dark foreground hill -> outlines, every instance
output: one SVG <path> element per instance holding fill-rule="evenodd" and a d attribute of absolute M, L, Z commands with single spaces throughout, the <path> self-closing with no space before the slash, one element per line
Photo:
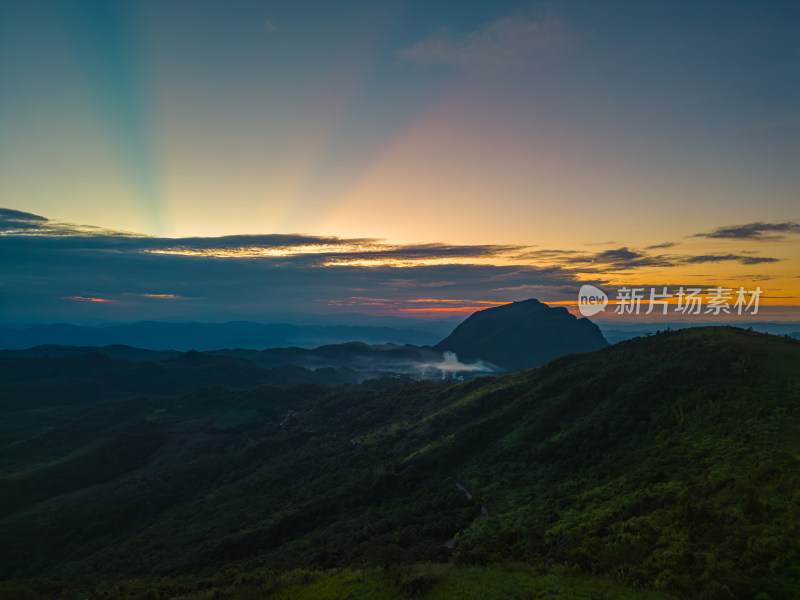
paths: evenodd
<path fill-rule="evenodd" d="M 474 313 L 457 327 L 449 336 L 437 344 L 434 348 L 441 351 L 453 351 L 463 360 L 482 359 L 509 371 L 520 370 L 537 366 L 564 355 L 600 349 L 608 345 L 597 325 L 584 318 L 577 318 L 562 307 L 551 307 L 534 299 L 491 308 Z"/>
<path fill-rule="evenodd" d="M 214 388 L 175 398 L 133 397 L 102 404 L 80 402 L 48 408 L 5 403 L 0 421 L 0 498 L 29 498 L 25 503 L 5 501 L 0 519 L 0 595 L 11 597 L 186 598 L 380 597 L 799 598 L 800 586 L 800 342 L 731 328 L 702 328 L 639 338 L 600 351 L 561 358 L 537 369 L 455 385 L 378 381 L 335 389 L 319 386 L 265 387 L 236 391 Z"/>

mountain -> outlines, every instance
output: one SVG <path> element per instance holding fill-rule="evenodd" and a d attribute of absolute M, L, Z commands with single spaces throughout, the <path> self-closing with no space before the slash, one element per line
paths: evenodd
<path fill-rule="evenodd" d="M 301 327 L 289 325 L 264 325 L 242 322 L 216 324 L 143 322 L 129 325 L 98 328 L 58 325 L 27 329 L 23 328 L 0 329 L 0 344 L 10 349 L 0 350 L 0 357 L 20 357 L 78 355 L 96 352 L 128 360 L 158 360 L 181 355 L 175 348 L 202 348 L 204 353 L 245 359 L 265 369 L 289 364 L 310 369 L 328 368 L 357 370 L 361 380 L 393 373 L 417 377 L 434 376 L 470 376 L 532 367 L 562 355 L 597 349 L 607 345 L 598 327 L 586 319 L 577 319 L 562 308 L 552 308 L 535 300 L 527 300 L 474 313 L 434 347 L 392 343 L 370 344 L 361 341 L 321 345 L 313 348 L 295 346 L 264 348 L 266 340 L 287 339 L 314 334 L 401 337 L 415 336 L 418 332 L 372 327 Z M 69 340 L 106 341 L 114 339 L 137 343 L 139 347 L 116 343 L 103 346 L 59 345 L 51 342 Z M 51 340 L 36 346 L 26 347 L 25 342 Z"/>
<path fill-rule="evenodd" d="M 128 360 L 155 360 L 180 356 L 181 352 L 173 350 L 152 350 L 122 345 L 92 346 L 75 346 L 48 344 L 44 344 L 23 349 L 8 349 L 0 350 L 0 357 L 48 357 L 91 354 L 95 353 Z"/>
<path fill-rule="evenodd" d="M 356 340 L 375 344 L 390 343 L 433 344 L 439 337 L 436 332 L 442 327 L 439 323 L 430 331 L 417 329 L 376 326 L 336 325 L 299 325 L 283 323 L 268 324 L 239 321 L 220 323 L 184 323 L 143 321 L 129 324 L 97 326 L 82 326 L 67 324 L 40 325 L 36 326 L 0 325 L 0 349 L 22 349 L 40 345 L 95 346 L 124 345 L 153 350 L 213 350 L 221 348 L 251 348 L 258 349 L 287 346 L 313 347 Z"/>
<path fill-rule="evenodd" d="M 560 356 L 599 349 L 608 345 L 598 327 L 588 319 L 575 317 L 562 307 L 550 307 L 533 298 L 476 312 L 455 328 L 449 336 L 434 346 L 437 350 L 455 352 L 461 360 L 483 359 L 508 371 L 520 370 L 540 365 Z"/>
<path fill-rule="evenodd" d="M 270 383 L 286 384 L 312 382 L 332 384 L 349 383 L 388 376 L 427 379 L 467 378 L 497 372 L 495 368 L 480 361 L 464 364 L 454 356 L 425 347 L 389 344 L 369 345 L 358 341 L 309 349 L 294 347 L 261 350 L 247 349 L 225 349 L 201 352 L 156 351 L 117 345 L 98 347 L 43 345 L 21 350 L 0 350 L 0 375 L 6 372 L 13 381 L 20 376 L 43 385 L 52 379 L 51 365 L 65 365 L 59 378 L 64 381 L 69 380 L 73 372 L 68 365 L 96 363 L 98 367 L 93 372 L 97 380 L 112 388 L 107 391 L 129 390 L 132 383 L 142 393 L 165 395 L 188 392 L 206 385 L 225 385 L 241 387 Z M 187 362 L 200 366 L 197 377 L 185 377 L 173 368 Z M 140 378 L 134 373 L 155 367 L 159 376 Z M 132 364 L 128 362 L 153 362 L 151 366 Z M 57 357 L 73 357 L 59 361 L 45 360 Z M 117 360 L 104 362 L 104 357 Z M 77 358 L 90 355 L 94 358 Z"/>
<path fill-rule="evenodd" d="M 696 328 L 633 339 L 600 350 L 570 355 L 531 370 L 459 384 L 378 380 L 355 386 L 265 386 L 244 390 L 209 388 L 178 397 L 118 397 L 99 403 L 77 396 L 69 403 L 27 405 L 23 388 L 15 401 L 0 404 L 0 540 L 0 593 L 3 597 L 182 598 L 480 597 L 625 598 L 799 598 L 800 506 L 796 499 L 800 485 L 800 341 L 731 328 Z"/>
<path fill-rule="evenodd" d="M 800 323 L 794 322 L 780 322 L 758 321 L 749 319 L 745 322 L 741 320 L 727 322 L 723 320 L 714 321 L 668 322 L 661 321 L 655 322 L 617 322 L 600 327 L 606 340 L 612 344 L 620 341 L 642 336 L 651 335 L 658 331 L 666 329 L 681 329 L 689 327 L 725 326 L 742 327 L 756 331 L 776 335 L 787 335 L 800 338 L 798 331 Z"/>
<path fill-rule="evenodd" d="M 291 365 L 262 368 L 245 358 L 194 352 L 190 351 L 173 357 L 157 360 L 127 360 L 100 353 L 70 354 L 55 356 L 0 357 L 0 406 L 22 408 L 33 411 L 35 407 L 51 407 L 57 405 L 70 405 L 76 402 L 97 404 L 138 395 L 174 396 L 195 391 L 205 387 L 222 386 L 233 388 L 249 388 L 260 385 L 287 385 L 303 383 L 334 384 L 359 382 L 364 377 L 349 369 L 322 368 L 313 370 Z"/>

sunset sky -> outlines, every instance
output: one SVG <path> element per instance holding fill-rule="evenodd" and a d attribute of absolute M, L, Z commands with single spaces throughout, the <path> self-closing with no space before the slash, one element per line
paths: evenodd
<path fill-rule="evenodd" d="M 534 296 L 546 302 L 573 302 L 583 282 L 614 292 L 623 285 L 762 287 L 763 318 L 800 320 L 800 3 L 788 1 L 386 2 L 21 1 L 0 2 L 0 207 L 0 322 L 115 321 L 149 318 L 253 318 L 353 312 L 432 318 Z"/>

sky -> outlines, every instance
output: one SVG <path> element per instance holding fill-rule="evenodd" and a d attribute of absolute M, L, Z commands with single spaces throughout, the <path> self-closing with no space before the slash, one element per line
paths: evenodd
<path fill-rule="evenodd" d="M 436 319 L 531 296 L 574 309 L 577 291 L 586 282 L 615 295 L 624 286 L 763 288 L 761 317 L 800 320 L 800 4 L 791 1 L 381 2 L 45 1 L 0 3 L 0 218 L 0 322 L 119 321 L 147 318 L 254 318 L 350 312 Z"/>

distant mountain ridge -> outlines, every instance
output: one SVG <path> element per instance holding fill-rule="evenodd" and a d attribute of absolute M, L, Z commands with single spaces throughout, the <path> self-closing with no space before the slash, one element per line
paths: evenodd
<path fill-rule="evenodd" d="M 264 368 L 293 365 L 308 369 L 329 368 L 356 369 L 363 379 L 388 373 L 421 374 L 431 368 L 441 368 L 444 375 L 458 372 L 459 365 L 464 364 L 463 372 L 475 374 L 519 370 L 536 366 L 563 355 L 599 349 L 608 345 L 597 326 L 586 319 L 578 319 L 562 308 L 554 308 L 533 299 L 478 311 L 460 324 L 443 340 L 434 346 L 390 343 L 371 344 L 360 341 L 319 345 L 312 348 L 304 348 L 294 344 L 281 347 L 262 348 L 259 343 L 248 347 L 236 344 L 214 345 L 225 336 L 237 335 L 241 338 L 255 338 L 264 331 L 291 337 L 287 332 L 297 332 L 299 327 L 284 325 L 264 325 L 242 322 L 218 324 L 184 324 L 147 322 L 97 329 L 63 325 L 48 326 L 34 330 L 0 329 L 0 345 L 13 348 L 26 339 L 72 339 L 76 337 L 90 339 L 135 339 L 142 344 L 138 347 L 117 343 L 107 345 L 60 345 L 49 342 L 22 349 L 0 350 L 0 357 L 65 356 L 96 352 L 127 360 L 157 360 L 180 356 L 179 348 L 189 346 L 208 354 L 234 356 Z M 341 326 L 321 329 L 375 336 L 402 335 L 391 328 Z"/>
<path fill-rule="evenodd" d="M 116 398 L 140 395 L 172 396 L 189 393 L 205 388 L 224 387 L 234 389 L 243 389 L 266 385 L 285 385 L 310 384 L 336 385 L 360 382 L 365 376 L 347 368 L 320 368 L 313 370 L 289 364 L 263 368 L 246 359 L 228 355 L 216 355 L 191 351 L 163 359 L 131 360 L 95 352 L 91 353 L 46 356 L 0 357 L 0 407 L 8 409 L 9 403 L 22 403 L 30 409 L 43 404 L 52 405 L 70 404 L 78 399 L 93 403 L 106 403 Z"/>
<path fill-rule="evenodd" d="M 461 360 L 482 359 L 509 371 L 520 370 L 537 366 L 564 355 L 601 349 L 609 344 L 597 326 L 586 318 L 577 318 L 562 307 L 551 307 L 533 298 L 476 312 L 459 325 L 449 336 L 434 346 L 438 351 L 454 351 Z"/>
<path fill-rule="evenodd" d="M 203 351 L 224 348 L 250 348 L 259 349 L 294 346 L 311 348 L 323 345 L 355 340 L 373 344 L 392 343 L 425 345 L 435 343 L 439 336 L 435 331 L 397 327 L 345 325 L 300 325 L 288 323 L 260 323 L 244 321 L 233 321 L 221 323 L 189 323 L 143 321 L 116 325 L 92 326 L 57 324 L 29 326 L 0 325 L 0 349 L 22 349 L 43 345 L 80 346 L 100 347 L 114 345 L 122 345 L 151 350 Z"/>

